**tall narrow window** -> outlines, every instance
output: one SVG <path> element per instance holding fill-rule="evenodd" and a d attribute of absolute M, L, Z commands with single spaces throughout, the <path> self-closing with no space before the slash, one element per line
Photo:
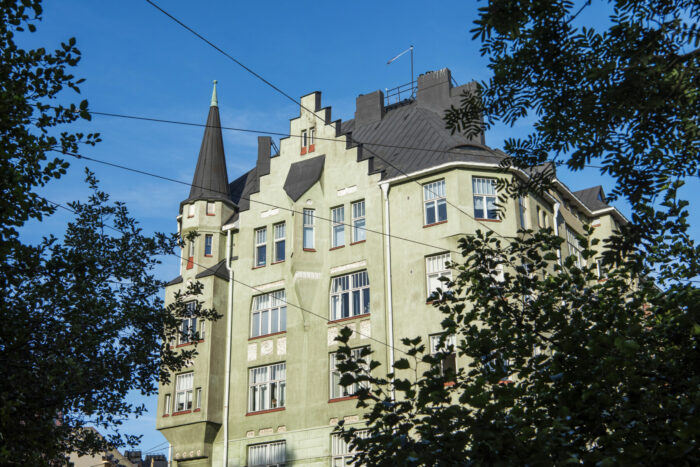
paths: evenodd
<path fill-rule="evenodd" d="M 193 371 L 188 373 L 180 374 L 176 376 L 176 412 L 180 412 L 192 409 L 192 405 Z"/>
<path fill-rule="evenodd" d="M 171 412 L 171 396 L 170 394 L 166 394 L 164 399 L 164 403 L 163 414 L 168 416 Z"/>
<path fill-rule="evenodd" d="M 604 263 L 604 261 L 602 257 L 596 258 L 597 277 L 602 280 L 607 279 L 608 275 L 607 268 Z"/>
<path fill-rule="evenodd" d="M 352 203 L 352 241 L 355 243 L 367 240 L 366 239 L 365 220 L 365 202 L 366 201 L 363 200 Z"/>
<path fill-rule="evenodd" d="M 441 179 L 434 182 L 428 183 L 423 186 L 424 201 L 425 219 L 424 218 L 425 225 L 429 225 L 446 221 L 447 219 L 446 199 L 445 180 Z"/>
<path fill-rule="evenodd" d="M 301 135 L 301 155 L 303 155 L 307 153 L 308 147 L 307 149 L 308 143 L 308 135 L 307 130 L 302 130 Z"/>
<path fill-rule="evenodd" d="M 446 288 L 445 284 L 440 281 L 440 277 L 452 278 L 450 270 L 447 265 L 450 260 L 450 253 L 445 253 L 443 254 L 435 255 L 426 257 L 426 287 L 428 299 L 439 288 L 444 289 Z"/>
<path fill-rule="evenodd" d="M 193 203 L 188 205 L 188 218 L 191 218 L 195 216 L 195 204 Z"/>
<path fill-rule="evenodd" d="M 284 222 L 274 225 L 274 262 L 281 262 L 285 260 L 285 223 Z"/>
<path fill-rule="evenodd" d="M 333 278 L 331 288 L 331 320 L 336 320 L 370 313 L 370 292 L 369 281 L 367 271 L 362 271 L 350 274 Z"/>
<path fill-rule="evenodd" d="M 308 152 L 312 152 L 315 151 L 315 128 L 310 128 L 309 131 L 309 138 L 308 145 L 309 143 L 309 148 Z"/>
<path fill-rule="evenodd" d="M 528 229 L 527 214 L 526 199 L 521 195 L 518 199 L 519 212 L 520 220 L 520 225 L 521 229 Z"/>
<path fill-rule="evenodd" d="M 315 247 L 315 238 L 314 226 L 315 222 L 314 217 L 314 209 L 303 209 L 303 248 L 307 250 L 313 250 Z"/>
<path fill-rule="evenodd" d="M 344 235 L 345 231 L 344 218 L 344 206 L 339 206 L 331 210 L 332 218 L 332 244 L 332 248 L 336 248 L 342 246 L 344 246 L 345 242 Z"/>
<path fill-rule="evenodd" d="M 186 316 L 181 320 L 180 331 L 178 340 L 178 344 L 185 344 L 191 342 L 195 337 L 197 330 L 197 319 L 194 315 L 197 305 L 196 301 L 191 301 L 186 304 Z"/>
<path fill-rule="evenodd" d="M 286 445 L 285 441 L 273 442 L 248 446 L 248 459 L 247 466 L 252 467 L 264 466 L 265 467 L 280 467 L 285 465 L 286 459 Z"/>
<path fill-rule="evenodd" d="M 349 444 L 345 442 L 341 436 L 337 434 L 332 434 L 331 439 L 332 467 L 344 467 L 352 465 L 353 456 L 358 452 L 357 449 L 350 449 Z M 366 429 L 361 431 L 356 431 L 355 436 L 359 438 L 366 438 L 370 435 Z"/>
<path fill-rule="evenodd" d="M 357 383 L 357 382 L 347 386 L 341 386 L 340 381 L 342 374 L 337 368 L 337 353 L 330 353 L 330 399 L 334 399 L 352 396 L 355 394 L 360 387 L 364 387 L 364 383 Z M 362 351 L 365 347 L 352 349 L 351 351 L 353 359 L 360 359 Z M 361 366 L 366 371 L 369 367 L 366 363 Z M 367 357 L 363 358 L 366 360 Z"/>
<path fill-rule="evenodd" d="M 441 354 L 442 358 L 440 365 L 441 374 L 444 375 L 449 371 L 454 375 L 456 371 L 456 344 L 455 335 L 449 335 L 445 337 L 444 347 L 440 345 L 442 334 L 430 335 L 430 345 L 431 355 Z"/>
<path fill-rule="evenodd" d="M 202 389 L 201 387 L 196 389 L 195 396 L 195 408 L 197 409 L 201 409 L 202 403 Z"/>
<path fill-rule="evenodd" d="M 249 404 L 248 409 L 249 413 L 278 408 L 285 406 L 286 370 L 286 363 L 280 363 L 261 367 L 253 368 L 249 369 Z"/>
<path fill-rule="evenodd" d="M 195 240 L 193 237 L 188 243 L 188 256 L 186 269 L 192 269 L 194 265 L 195 242 Z"/>
<path fill-rule="evenodd" d="M 579 241 L 574 231 L 566 225 L 566 232 L 567 242 L 569 254 L 575 257 L 575 264 L 579 267 L 583 266 L 584 262 Z"/>
<path fill-rule="evenodd" d="M 265 266 L 266 262 L 266 228 L 264 227 L 255 230 L 255 267 Z"/>
<path fill-rule="evenodd" d="M 284 289 L 266 294 L 253 297 L 253 307 L 251 319 L 251 337 L 256 337 L 279 332 L 286 331 L 286 299 Z"/>
<path fill-rule="evenodd" d="M 212 256 L 213 235 L 209 234 L 205 234 L 205 248 L 204 255 L 207 256 Z"/>
<path fill-rule="evenodd" d="M 208 216 L 212 216 L 215 215 L 215 203 L 211 202 L 207 202 L 206 207 L 206 213 Z"/>
<path fill-rule="evenodd" d="M 474 206 L 475 217 L 478 219 L 489 219 L 494 220 L 498 219 L 498 214 L 496 206 L 496 180 L 489 178 L 481 178 L 473 177 L 473 184 Z"/>

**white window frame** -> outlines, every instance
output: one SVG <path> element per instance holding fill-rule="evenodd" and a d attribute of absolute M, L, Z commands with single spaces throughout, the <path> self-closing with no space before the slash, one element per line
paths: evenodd
<path fill-rule="evenodd" d="M 426 278 L 426 297 L 429 299 L 432 293 L 436 291 L 438 287 L 445 290 L 445 284 L 438 280 L 442 276 L 452 279 L 452 271 L 447 267 L 446 262 L 451 261 L 450 252 L 435 255 L 425 256 Z"/>
<path fill-rule="evenodd" d="M 351 203 L 352 225 L 352 242 L 357 243 L 366 240 L 366 222 L 365 201 L 364 199 Z"/>
<path fill-rule="evenodd" d="M 595 261 L 596 261 L 596 265 L 597 275 L 599 280 L 604 280 L 608 278 L 608 273 L 607 269 L 603 263 L 603 259 L 602 257 L 598 257 Z"/>
<path fill-rule="evenodd" d="M 331 280 L 330 301 L 330 321 L 332 321 L 370 314 L 370 284 L 367 270 L 363 270 L 340 276 L 333 277 Z M 343 316 L 343 311 L 344 307 L 346 312 L 347 316 Z"/>
<path fill-rule="evenodd" d="M 579 241 L 574 231 L 567 225 L 566 228 L 566 236 L 567 244 L 569 255 L 573 255 L 576 259 L 576 265 L 580 268 L 585 264 L 584 260 L 582 256 L 582 249 L 580 245 Z"/>
<path fill-rule="evenodd" d="M 202 405 L 202 387 L 197 387 L 195 393 L 195 409 L 201 409 Z"/>
<path fill-rule="evenodd" d="M 315 143 L 315 127 L 313 127 L 308 130 L 308 136 L 309 134 L 308 141 L 308 146 L 310 147 L 314 145 Z"/>
<path fill-rule="evenodd" d="M 472 177 L 473 196 L 474 206 L 474 215 L 476 219 L 499 220 L 498 210 L 495 206 L 497 200 L 496 179 L 485 177 Z M 480 200 L 482 204 L 482 210 L 483 216 L 479 216 L 477 212 L 477 200 Z M 493 200 L 493 204 L 494 208 L 492 217 L 488 208 L 490 200 Z"/>
<path fill-rule="evenodd" d="M 331 467 L 345 467 L 353 464 L 351 463 L 353 458 L 359 451 L 356 449 L 350 449 L 349 444 L 344 441 L 340 435 L 336 434 L 331 434 Z M 368 430 L 359 430 L 355 432 L 355 437 L 360 438 L 366 438 L 370 435 Z"/>
<path fill-rule="evenodd" d="M 346 398 L 347 397 L 353 397 L 359 389 L 366 386 L 368 382 L 356 382 L 349 386 L 340 386 L 340 380 L 342 375 L 337 369 L 337 352 L 329 353 L 329 387 L 330 391 L 329 398 L 330 400 Z M 361 357 L 362 350 L 369 347 L 369 346 L 360 347 L 351 349 L 351 352 L 353 359 L 360 359 Z M 368 371 L 369 365 L 366 363 L 362 366 L 363 370 Z"/>
<path fill-rule="evenodd" d="M 333 208 L 331 208 L 331 248 L 338 248 L 345 245 L 345 235 L 344 212 L 344 204 Z"/>
<path fill-rule="evenodd" d="M 528 228 L 527 209 L 527 199 L 521 195 L 518 199 L 518 203 L 520 219 L 520 227 L 524 230 Z"/>
<path fill-rule="evenodd" d="M 315 250 L 315 210 L 304 208 L 303 211 L 303 249 L 308 250 Z M 307 232 L 310 232 L 310 244 L 307 243 Z"/>
<path fill-rule="evenodd" d="M 285 261 L 286 249 L 286 222 L 281 222 L 273 225 L 274 246 L 273 259 L 274 259 L 273 263 L 277 263 Z M 279 259 L 280 253 L 281 248 L 281 259 Z"/>
<path fill-rule="evenodd" d="M 196 309 L 196 301 L 191 301 L 186 303 L 186 309 L 188 313 L 188 316 L 184 317 L 181 322 L 177 341 L 178 345 L 187 344 L 192 342 L 189 335 L 197 332 L 197 317 L 192 315 Z"/>
<path fill-rule="evenodd" d="M 188 218 L 191 218 L 195 216 L 196 209 L 194 203 L 188 205 Z"/>
<path fill-rule="evenodd" d="M 212 216 L 216 214 L 215 203 L 213 202 L 207 202 L 206 205 L 206 213 L 208 216 Z"/>
<path fill-rule="evenodd" d="M 257 367 L 249 369 L 248 413 L 252 413 L 279 408 L 285 407 L 286 391 L 286 362 L 280 362 L 275 364 Z"/>
<path fill-rule="evenodd" d="M 254 257 L 254 267 L 262 267 L 266 265 L 267 250 L 267 246 L 266 227 L 261 227 L 254 230 L 254 240 L 255 244 Z"/>
<path fill-rule="evenodd" d="M 443 178 L 423 185 L 424 217 L 424 225 L 432 225 L 448 221 L 447 220 L 446 189 L 446 183 L 444 178 Z M 432 210 L 434 217 L 430 223 L 429 214 Z M 440 216 L 441 211 L 443 212 L 444 218 Z"/>
<path fill-rule="evenodd" d="M 286 442 L 284 440 L 267 443 L 257 444 L 248 446 L 248 454 L 247 467 L 280 467 L 285 465 L 286 461 Z"/>
<path fill-rule="evenodd" d="M 204 256 L 208 257 L 213 256 L 213 235 L 211 234 L 205 234 L 204 251 Z M 209 251 L 207 254 L 207 250 Z"/>
<path fill-rule="evenodd" d="M 193 400 L 192 401 L 194 372 L 189 372 L 176 375 L 176 385 L 175 408 L 175 412 L 182 412 L 192 410 Z"/>
<path fill-rule="evenodd" d="M 302 148 L 307 148 L 308 146 L 308 134 L 307 130 L 302 130 L 301 133 L 301 144 Z"/>
<path fill-rule="evenodd" d="M 285 290 L 279 290 L 270 293 L 254 296 L 252 302 L 250 337 L 253 338 L 286 331 L 286 299 Z"/>
<path fill-rule="evenodd" d="M 171 413 L 171 409 L 172 403 L 171 398 L 172 398 L 171 394 L 167 393 L 169 394 L 165 394 L 164 401 L 163 414 L 166 415 L 170 415 Z"/>
<path fill-rule="evenodd" d="M 429 336 L 430 342 L 430 354 L 435 355 L 441 352 L 446 352 L 451 345 L 452 347 L 453 351 L 446 355 L 446 358 L 440 362 L 440 372 L 444 377 L 445 371 L 445 364 L 448 358 L 452 359 L 453 370 L 456 375 L 457 369 L 456 353 L 457 349 L 456 342 L 456 336 L 453 334 L 447 335 L 445 339 L 445 343 L 444 347 L 440 347 L 440 340 L 444 334 L 439 334 L 434 334 Z"/>
<path fill-rule="evenodd" d="M 189 241 L 188 250 L 188 258 L 193 258 L 195 254 L 195 239 L 193 238 Z"/>

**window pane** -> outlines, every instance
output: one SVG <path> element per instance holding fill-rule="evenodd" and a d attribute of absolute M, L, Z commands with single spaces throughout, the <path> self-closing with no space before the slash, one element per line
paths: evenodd
<path fill-rule="evenodd" d="M 277 241 L 275 244 L 275 252 L 276 254 L 275 261 L 278 262 L 284 261 L 285 257 L 285 242 L 286 241 L 282 240 L 281 241 Z"/>
<path fill-rule="evenodd" d="M 265 265 L 266 255 L 266 245 L 262 245 L 257 247 L 257 259 L 256 266 L 261 266 Z"/>
<path fill-rule="evenodd" d="M 363 290 L 363 313 L 365 314 L 370 313 L 370 291 L 369 287 L 368 287 Z"/>
<path fill-rule="evenodd" d="M 338 225 L 333 227 L 333 247 L 341 246 L 344 245 L 344 225 Z"/>
<path fill-rule="evenodd" d="M 352 315 L 354 316 L 358 315 L 362 313 L 360 306 L 360 290 L 354 290 L 353 293 L 353 302 Z"/>
<path fill-rule="evenodd" d="M 269 332 L 269 311 L 265 311 L 261 312 L 261 334 L 268 334 Z"/>
<path fill-rule="evenodd" d="M 441 199 L 437 201 L 437 221 L 440 222 L 447 220 L 446 200 L 445 199 Z"/>
<path fill-rule="evenodd" d="M 484 198 L 480 196 L 475 196 L 474 199 L 474 207 L 475 217 L 478 218 L 483 219 L 485 215 L 484 208 Z"/>
<path fill-rule="evenodd" d="M 365 219 L 363 218 L 354 221 L 354 231 L 353 236 L 354 242 L 357 242 L 366 240 Z"/>
<path fill-rule="evenodd" d="M 341 296 L 342 303 L 341 316 L 343 318 L 349 317 L 349 294 L 344 292 Z"/>
<path fill-rule="evenodd" d="M 487 211 L 488 219 L 497 219 L 496 197 L 486 197 Z"/>
<path fill-rule="evenodd" d="M 313 236 L 313 227 L 304 227 L 303 244 L 303 248 L 309 249 L 313 249 L 314 247 Z"/>
<path fill-rule="evenodd" d="M 279 332 L 279 326 L 278 328 L 279 318 L 279 309 L 276 308 L 271 310 L 271 327 L 270 332 L 273 333 Z"/>
<path fill-rule="evenodd" d="M 435 203 L 436 202 L 432 201 L 425 204 L 426 213 L 426 217 L 425 224 L 427 225 L 434 224 L 436 221 Z"/>
<path fill-rule="evenodd" d="M 281 308 L 280 309 L 280 331 L 286 331 L 286 306 Z"/>

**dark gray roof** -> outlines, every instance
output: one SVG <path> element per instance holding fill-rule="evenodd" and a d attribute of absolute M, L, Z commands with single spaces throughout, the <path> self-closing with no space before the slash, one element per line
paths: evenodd
<path fill-rule="evenodd" d="M 210 108 L 197 163 L 189 197 L 184 202 L 198 200 L 224 200 L 230 203 L 228 180 L 218 107 L 213 104 Z"/>
<path fill-rule="evenodd" d="M 165 286 L 169 286 L 184 282 L 183 281 L 183 279 L 181 275 L 178 275 L 178 276 L 165 284 Z"/>
<path fill-rule="evenodd" d="M 322 155 L 291 164 L 290 168 L 285 181 L 284 190 L 293 201 L 297 201 L 306 191 L 318 181 L 323 170 L 325 160 L 325 156 Z"/>
<path fill-rule="evenodd" d="M 259 179 L 257 175 L 257 166 L 235 180 L 229 185 L 229 189 L 232 201 L 237 205 L 240 211 L 244 211 L 249 209 L 249 199 L 252 194 L 259 192 Z"/>
<path fill-rule="evenodd" d="M 504 158 L 491 149 L 460 134 L 453 134 L 445 128 L 445 123 L 440 115 L 413 102 L 408 104 L 388 109 L 381 120 L 359 126 L 352 120 L 342 123 L 341 132 L 349 135 L 353 142 L 363 146 L 361 159 L 373 159 L 372 172 L 382 172 L 382 180 L 456 161 L 475 162 L 489 162 L 498 163 Z"/>
<path fill-rule="evenodd" d="M 214 266 L 203 271 L 196 275 L 195 278 L 198 279 L 211 276 L 215 276 L 227 281 L 230 277 L 226 268 L 226 260 L 224 259 L 218 263 Z"/>
<path fill-rule="evenodd" d="M 605 196 L 601 185 L 597 186 L 574 192 L 573 193 L 582 203 L 592 211 L 596 211 L 610 207 L 605 200 Z"/>

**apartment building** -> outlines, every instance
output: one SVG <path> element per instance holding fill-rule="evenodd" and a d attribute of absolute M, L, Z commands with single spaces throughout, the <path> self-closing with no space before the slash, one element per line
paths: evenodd
<path fill-rule="evenodd" d="M 445 265 L 461 236 L 489 228 L 504 236 L 515 236 L 520 228 L 552 227 L 565 241 L 561 254 L 581 256 L 575 234 L 586 221 L 595 227 L 595 237 L 606 238 L 624 218 L 607 203 L 601 186 L 573 192 L 560 181 L 550 193 L 510 201 L 500 213 L 495 209 L 497 177 L 528 177 L 527 173 L 497 171 L 504 154 L 486 147 L 483 136 L 470 139 L 444 129 L 443 110 L 459 103 L 461 93 L 473 85 L 453 86 L 449 69 L 421 74 L 411 98 L 390 104 L 381 90 L 357 97 L 354 120 L 332 120 L 331 106 L 323 106 L 320 91 L 301 97 L 299 114 L 290 120 L 289 136 L 273 151 L 270 137 L 259 137 L 257 165 L 234 181 L 228 179 L 215 90 L 189 196 L 181 203 L 177 230 L 184 236 L 195 229 L 199 235 L 185 246 L 179 275 L 166 285 L 166 302 L 193 280 L 204 285 L 203 306 L 216 308 L 225 317 L 215 322 L 183 321 L 183 329 L 197 329 L 201 336 L 192 364 L 159 388 L 157 427 L 171 443 L 173 466 L 343 465 L 352 453 L 332 432 L 339 420 L 362 426 L 362 411 L 356 408 L 353 387 L 341 387 L 335 366 L 336 336 L 345 325 L 354 331 L 350 346 L 358 350 L 369 345 L 384 372 L 396 358 L 393 348 L 404 337 L 422 336 L 426 342 L 434 342 L 441 331 L 441 315 L 427 301 L 440 276 L 451 274 Z M 179 337 L 173 345 L 185 347 L 192 344 Z"/>

